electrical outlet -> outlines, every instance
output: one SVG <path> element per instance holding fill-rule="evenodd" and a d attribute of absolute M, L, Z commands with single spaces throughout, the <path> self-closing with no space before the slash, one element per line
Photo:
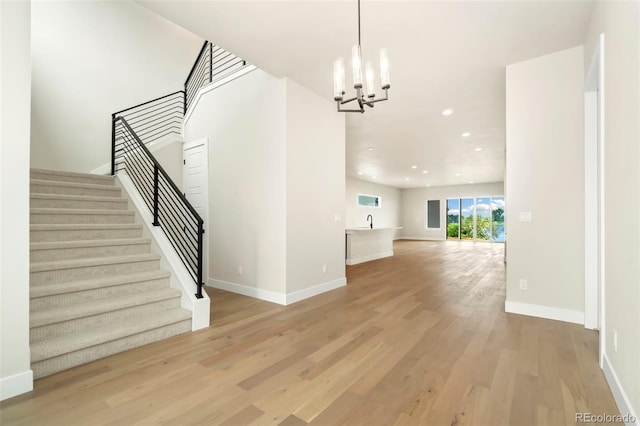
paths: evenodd
<path fill-rule="evenodd" d="M 323 274 L 326 274 L 327 272 L 327 265 L 325 264 L 323 265 L 322 266 L 322 270 Z"/>
<path fill-rule="evenodd" d="M 614 328 L 613 331 L 613 345 L 614 351 L 616 351 L 617 353 L 618 347 L 618 337 L 617 332 Z"/>
<path fill-rule="evenodd" d="M 521 290 L 527 290 L 528 286 L 528 284 L 527 280 L 523 279 L 520 279 L 519 284 Z"/>
<path fill-rule="evenodd" d="M 242 266 L 238 266 L 237 271 L 238 275 L 243 275 L 243 268 Z"/>

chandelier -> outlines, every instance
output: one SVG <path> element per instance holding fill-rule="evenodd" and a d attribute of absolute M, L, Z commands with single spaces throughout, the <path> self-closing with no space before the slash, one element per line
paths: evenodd
<path fill-rule="evenodd" d="M 350 98 L 344 99 L 345 91 L 345 75 L 344 58 L 338 57 L 334 62 L 334 99 L 337 104 L 337 108 L 339 112 L 365 112 L 365 106 L 374 107 L 374 103 L 388 100 L 388 89 L 390 88 L 389 69 L 389 65 L 387 49 L 383 48 L 379 50 L 381 90 L 384 90 L 384 97 L 376 98 L 375 89 L 375 78 L 373 66 L 371 61 L 367 61 L 365 67 L 365 86 L 363 91 L 363 81 L 361 47 L 360 12 L 360 0 L 358 0 L 358 44 L 352 47 L 352 62 L 353 86 L 356 92 L 355 96 Z M 358 108 L 346 109 L 342 109 L 341 106 L 357 101 Z"/>

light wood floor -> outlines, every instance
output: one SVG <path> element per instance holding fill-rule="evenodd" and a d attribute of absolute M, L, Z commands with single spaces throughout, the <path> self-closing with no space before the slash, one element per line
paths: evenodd
<path fill-rule="evenodd" d="M 503 248 L 502 244 L 404 241 L 395 243 L 396 256 L 347 268 L 349 286 L 285 307 L 219 291 L 212 291 L 212 327 L 126 352 L 36 381 L 34 391 L 0 404 L 1 425 L 127 425 L 131 424 L 282 425 L 552 425 L 575 424 L 575 413 L 619 414 L 597 362 L 597 333 L 577 325 L 504 313 L 504 279 Z"/>

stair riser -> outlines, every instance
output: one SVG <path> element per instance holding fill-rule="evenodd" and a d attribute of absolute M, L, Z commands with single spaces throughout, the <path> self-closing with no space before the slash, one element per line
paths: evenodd
<path fill-rule="evenodd" d="M 133 244 L 109 246 L 86 247 L 78 248 L 39 250 L 32 250 L 30 253 L 30 260 L 32 263 L 86 258 L 94 258 L 125 255 L 150 253 L 150 243 L 143 243 L 141 244 Z"/>
<path fill-rule="evenodd" d="M 97 240 L 125 238 L 138 238 L 142 236 L 142 229 L 138 228 L 133 229 L 119 229 L 97 230 L 42 230 L 44 231 L 35 230 L 30 232 L 30 242 L 36 242 L 72 241 L 87 240 Z"/>
<path fill-rule="evenodd" d="M 109 342 L 99 345 L 36 362 L 31 364 L 34 374 L 34 378 L 40 378 L 61 371 L 120 352 L 187 332 L 191 331 L 191 320 L 187 320 L 170 325 Z"/>
<path fill-rule="evenodd" d="M 75 333 L 89 329 L 116 323 L 136 318 L 141 318 L 147 315 L 152 315 L 167 310 L 180 307 L 180 296 L 174 298 L 118 310 L 48 325 L 32 328 L 30 330 L 30 342 L 36 342 L 42 340 Z"/>
<path fill-rule="evenodd" d="M 104 201 L 82 200 L 71 200 L 59 199 L 61 200 L 52 199 L 32 198 L 31 201 L 30 207 L 35 208 L 60 208 L 83 209 L 102 209 L 123 210 L 127 210 L 127 201 L 117 201 L 122 199 L 114 199 L 114 201 Z"/>
<path fill-rule="evenodd" d="M 30 273 L 30 279 L 31 285 L 48 284 L 76 281 L 106 276 L 110 275 L 149 271 L 159 269 L 159 260 L 147 260 L 149 261 L 131 262 L 114 264 L 90 266 L 68 269 L 61 269 Z"/>
<path fill-rule="evenodd" d="M 110 186 L 114 186 L 114 179 L 104 180 L 106 179 L 94 179 L 90 177 L 51 174 L 44 172 L 31 171 L 30 175 L 31 179 L 44 180 L 54 181 L 61 182 L 69 182 Z"/>
<path fill-rule="evenodd" d="M 104 186 L 104 188 L 92 188 L 72 187 L 42 184 L 38 183 L 32 183 L 30 186 L 31 193 L 50 194 L 81 195 L 89 196 L 112 197 L 120 197 L 121 193 L 120 188 L 112 186 Z"/>
<path fill-rule="evenodd" d="M 157 291 L 169 287 L 169 278 L 163 278 L 161 279 L 144 281 L 106 287 L 74 292 L 34 298 L 30 298 L 30 312 L 41 310 L 57 308 L 112 297 L 125 296 Z"/>
<path fill-rule="evenodd" d="M 124 215 L 114 214 L 65 214 L 43 213 L 32 213 L 30 216 L 30 224 L 105 224 L 128 223 L 133 223 L 136 216 L 128 214 Z"/>

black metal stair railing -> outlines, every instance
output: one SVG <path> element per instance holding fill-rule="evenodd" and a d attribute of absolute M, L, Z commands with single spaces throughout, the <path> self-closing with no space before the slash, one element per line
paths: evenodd
<path fill-rule="evenodd" d="M 145 144 L 149 144 L 162 138 L 173 134 L 180 136 L 184 114 L 184 95 L 183 91 L 177 91 L 172 93 L 140 104 L 117 112 L 112 114 L 112 120 L 118 117 L 125 118 L 129 125 L 141 140 Z"/>
<path fill-rule="evenodd" d="M 208 41 L 205 41 L 193 66 L 184 84 L 184 114 L 192 104 L 200 88 L 209 84 L 241 69 L 248 65 L 246 61 Z"/>
<path fill-rule="evenodd" d="M 114 174 L 124 170 L 135 186 L 153 215 L 153 226 L 160 226 L 197 285 L 196 297 L 202 298 L 203 276 L 202 272 L 203 258 L 203 220 L 152 154 L 124 117 L 114 117 L 113 123 L 114 141 Z"/>
<path fill-rule="evenodd" d="M 120 171 L 125 171 L 153 214 L 153 225 L 161 228 L 173 246 L 197 285 L 197 297 L 202 298 L 203 274 L 203 220 L 151 153 L 148 147 L 154 142 L 172 135 L 180 135 L 185 115 L 202 87 L 219 80 L 248 66 L 246 61 L 206 40 L 185 82 L 183 89 L 117 112 L 112 114 L 112 139 L 111 174 L 115 175 Z"/>

